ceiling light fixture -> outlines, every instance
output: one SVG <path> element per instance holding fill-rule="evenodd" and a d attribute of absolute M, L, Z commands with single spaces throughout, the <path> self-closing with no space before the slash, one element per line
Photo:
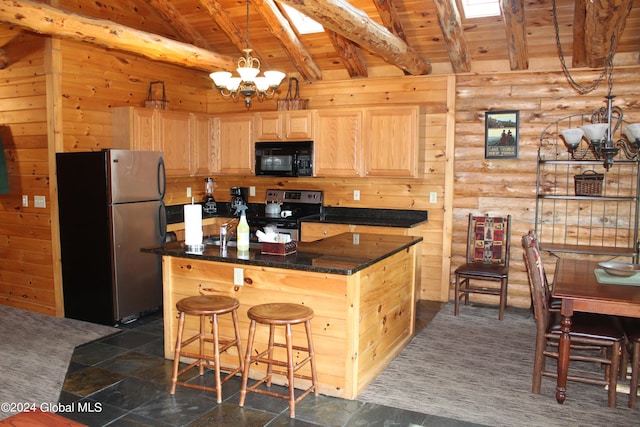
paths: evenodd
<path fill-rule="evenodd" d="M 621 149 L 627 159 L 638 161 L 640 152 L 640 123 L 630 124 L 623 120 L 623 112 L 620 107 L 612 105 L 615 97 L 612 93 L 614 64 L 613 59 L 615 51 L 615 35 L 612 35 L 611 40 L 610 50 L 605 60 L 605 64 L 601 73 L 595 81 L 587 86 L 582 85 L 574 80 L 566 65 L 560 39 L 556 5 L 557 1 L 553 0 L 552 5 L 556 42 L 563 70 L 572 87 L 582 94 L 589 93 L 598 87 L 602 80 L 607 76 L 608 84 L 608 93 L 605 97 L 608 106 L 594 110 L 591 114 L 577 114 L 559 119 L 544 130 L 541 137 L 541 142 L 548 138 L 550 129 L 559 127 L 559 123 L 565 121 L 570 126 L 559 131 L 568 149 L 572 160 L 587 160 L 591 159 L 604 160 L 603 166 L 608 171 L 613 164 L 616 157 L 621 158 Z M 579 148 L 584 138 L 587 143 L 585 147 Z M 579 127 L 572 128 L 571 124 L 578 122 Z M 626 128 L 620 129 L 624 122 Z"/>
<path fill-rule="evenodd" d="M 213 72 L 210 76 L 222 96 L 230 98 L 235 102 L 243 95 L 246 108 L 250 108 L 254 96 L 261 102 L 266 98 L 272 97 L 286 74 L 279 71 L 265 71 L 263 76 L 258 76 L 260 69 L 260 60 L 251 56 L 252 49 L 249 46 L 249 6 L 250 0 L 246 1 L 246 48 L 242 50 L 246 56 L 238 58 L 238 66 L 237 71 L 240 77 L 232 77 L 232 73 L 227 71 Z"/>

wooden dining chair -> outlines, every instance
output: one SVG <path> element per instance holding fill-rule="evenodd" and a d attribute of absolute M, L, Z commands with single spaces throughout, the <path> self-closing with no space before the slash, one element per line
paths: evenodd
<path fill-rule="evenodd" d="M 567 380 L 608 387 L 608 406 L 616 407 L 616 391 L 621 355 L 622 345 L 625 335 L 619 320 L 613 316 L 577 312 L 573 315 L 570 335 L 571 339 L 570 370 Z M 532 384 L 532 393 L 540 395 L 542 376 L 557 378 L 556 369 L 546 370 L 546 358 L 558 359 L 558 345 L 561 332 L 561 313 L 549 311 L 549 289 L 546 285 L 546 275 L 539 250 L 528 234 L 522 237 L 525 261 L 534 305 L 534 314 L 537 329 Z M 578 362 L 596 363 L 604 367 L 604 372 L 591 372 L 587 369 L 579 370 L 571 369 L 571 364 Z"/>
<path fill-rule="evenodd" d="M 553 312 L 558 312 L 561 310 L 562 300 L 559 298 L 554 298 L 551 294 L 552 288 L 550 283 L 548 283 L 547 277 L 545 273 L 544 278 L 544 282 L 545 286 L 549 289 L 549 310 Z M 535 247 L 538 252 L 541 253 L 539 242 L 535 230 L 529 230 L 528 234 L 529 240 L 529 244 Z M 532 299 L 532 309 L 534 304 Z"/>
<path fill-rule="evenodd" d="M 469 293 L 499 295 L 499 319 L 502 320 L 506 306 L 509 269 L 510 235 L 511 216 L 504 217 L 476 216 L 470 213 L 469 218 L 467 244 L 466 263 L 455 270 L 455 282 L 454 315 L 458 315 L 460 299 L 464 298 L 465 305 L 469 304 Z M 499 282 L 498 288 L 475 283 L 473 285 L 470 280 Z"/>
<path fill-rule="evenodd" d="M 640 373 L 640 319 L 636 318 L 624 318 L 623 323 L 627 339 L 627 343 L 630 356 L 631 369 L 630 390 L 628 404 L 629 408 L 636 408 Z M 626 375 L 627 364 L 624 362 L 621 370 Z"/>

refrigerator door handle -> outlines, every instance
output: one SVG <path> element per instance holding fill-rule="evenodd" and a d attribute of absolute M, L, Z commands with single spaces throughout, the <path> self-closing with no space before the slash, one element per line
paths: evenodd
<path fill-rule="evenodd" d="M 158 208 L 158 221 L 159 233 L 161 237 L 162 246 L 166 243 L 167 230 L 167 226 L 166 207 L 162 199 Z"/>
<path fill-rule="evenodd" d="M 160 157 L 158 161 L 157 171 L 158 191 L 162 200 L 165 196 L 166 188 L 166 176 L 165 165 L 163 157 Z"/>

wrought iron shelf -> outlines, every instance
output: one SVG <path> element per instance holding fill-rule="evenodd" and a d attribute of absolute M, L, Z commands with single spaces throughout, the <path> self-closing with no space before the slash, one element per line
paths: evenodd
<path fill-rule="evenodd" d="M 539 194 L 536 196 L 540 199 L 546 199 L 569 200 L 573 200 L 578 201 L 582 200 L 587 201 L 604 201 L 602 202 L 611 201 L 615 202 L 628 201 L 635 202 L 637 199 L 637 197 L 622 197 L 600 196 L 583 196 L 561 195 L 551 195 Z"/>
<path fill-rule="evenodd" d="M 559 119 L 547 127 L 541 135 L 537 163 L 536 202 L 535 227 L 542 250 L 554 253 L 567 253 L 614 257 L 630 257 L 635 261 L 639 259 L 638 226 L 640 211 L 640 165 L 638 156 L 627 156 L 622 148 L 607 166 L 601 158 L 595 158 L 590 149 L 570 152 L 560 135 L 560 130 L 580 126 L 587 121 L 586 115 L 574 115 Z M 592 195 L 575 195 L 576 176 L 589 170 L 603 174 L 601 188 Z"/>

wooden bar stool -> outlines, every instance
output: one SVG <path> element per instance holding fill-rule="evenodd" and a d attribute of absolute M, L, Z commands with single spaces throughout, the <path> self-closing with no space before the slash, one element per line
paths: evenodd
<path fill-rule="evenodd" d="M 225 296 L 212 296 L 197 296 L 184 298 L 176 304 L 179 315 L 179 319 L 174 358 L 172 381 L 170 393 L 174 395 L 177 383 L 183 386 L 204 390 L 216 391 L 218 404 L 222 402 L 222 384 L 238 373 L 244 371 L 244 364 L 237 314 L 239 303 L 237 299 Z M 215 369 L 215 388 L 178 381 L 178 377 L 196 366 L 199 366 L 199 375 L 203 375 L 205 367 Z M 229 340 L 220 340 L 218 325 L 218 315 L 223 315 L 231 312 L 235 334 L 235 339 Z M 221 380 L 220 354 L 234 346 L 237 347 L 239 366 L 232 368 L 223 368 L 228 374 Z M 199 316 L 200 320 L 199 333 L 183 341 L 183 335 L 185 319 L 185 315 Z M 199 341 L 199 353 L 194 353 L 181 350 L 184 347 L 197 340 Z M 179 371 L 180 357 L 185 357 L 195 359 L 191 364 Z M 212 337 L 206 337 L 205 319 L 211 315 L 212 329 Z M 213 353 L 207 354 L 205 350 L 205 343 L 213 343 Z"/>
<path fill-rule="evenodd" d="M 318 395 L 317 377 L 310 321 L 315 314 L 312 309 L 303 305 L 286 303 L 270 303 L 255 306 L 249 309 L 247 314 L 251 321 L 250 325 L 245 363 L 246 368 L 243 375 L 239 406 L 243 407 L 247 391 L 283 398 L 289 400 L 290 417 L 295 419 L 295 404 L 303 398 L 313 390 L 315 395 Z M 256 327 L 256 323 L 269 325 L 269 343 L 266 350 L 256 355 L 252 355 Z M 270 387 L 273 373 L 287 376 L 289 393 L 286 395 L 257 388 L 263 383 Z M 253 363 L 267 363 L 266 376 L 248 387 L 249 366 Z M 292 325 L 304 323 L 307 337 L 307 347 L 293 346 L 292 341 Z M 311 386 L 307 389 L 296 399 L 294 395 L 294 378 L 299 378 L 311 380 Z M 286 344 L 274 342 L 275 326 L 284 325 L 286 330 Z M 274 347 L 287 348 L 287 361 L 273 359 Z M 307 356 L 295 365 L 293 350 L 307 352 Z M 308 362 L 310 362 L 311 376 L 295 373 Z M 286 372 L 272 370 L 274 365 L 288 368 Z"/>

